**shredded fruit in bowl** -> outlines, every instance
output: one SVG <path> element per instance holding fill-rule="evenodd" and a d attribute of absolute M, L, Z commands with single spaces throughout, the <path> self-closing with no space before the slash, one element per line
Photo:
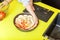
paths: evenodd
<path fill-rule="evenodd" d="M 19 16 L 15 18 L 15 25 L 19 28 L 23 30 L 31 30 L 32 28 L 33 26 L 34 28 L 33 24 L 34 26 L 34 21 L 32 16 L 30 15 L 19 15 Z"/>

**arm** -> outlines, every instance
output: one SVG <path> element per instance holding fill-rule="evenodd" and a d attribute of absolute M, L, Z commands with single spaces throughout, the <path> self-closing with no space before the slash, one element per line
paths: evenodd
<path fill-rule="evenodd" d="M 29 13 L 33 16 L 34 22 L 35 22 L 34 27 L 37 26 L 38 22 L 38 20 L 37 16 L 36 16 L 34 11 L 33 0 L 30 0 L 29 4 L 26 6 L 25 7 Z"/>

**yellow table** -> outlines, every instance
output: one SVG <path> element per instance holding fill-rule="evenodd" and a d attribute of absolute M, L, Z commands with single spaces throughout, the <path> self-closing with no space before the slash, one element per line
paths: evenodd
<path fill-rule="evenodd" d="M 29 32 L 24 32 L 19 30 L 15 26 L 13 21 L 15 16 L 20 13 L 22 13 L 25 8 L 23 7 L 23 5 L 17 1 L 16 0 L 13 0 L 13 2 L 11 2 L 11 4 L 9 6 L 8 10 L 5 11 L 7 15 L 6 16 L 4 20 L 0 21 L 0 40 L 42 40 L 45 39 L 44 37 L 42 36 L 43 34 L 50 25 L 52 23 L 56 16 L 57 16 L 58 13 L 60 10 L 57 9 L 42 3 L 44 3 L 38 2 L 38 3 L 34 3 L 45 8 L 50 9 L 50 10 L 54 11 L 54 14 L 51 16 L 51 18 L 48 20 L 48 22 L 44 22 L 45 21 L 39 20 L 39 25 L 37 26 L 37 28 L 32 31 Z M 47 40 L 47 39 L 46 40 Z"/>

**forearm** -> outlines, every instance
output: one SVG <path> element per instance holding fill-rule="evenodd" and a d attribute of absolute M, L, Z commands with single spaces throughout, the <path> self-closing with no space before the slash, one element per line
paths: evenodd
<path fill-rule="evenodd" d="M 36 16 L 33 10 L 30 5 L 28 5 L 25 7 L 29 13 L 33 16 Z"/>
<path fill-rule="evenodd" d="M 30 4 L 32 7 L 33 3 L 33 0 L 30 0 Z"/>

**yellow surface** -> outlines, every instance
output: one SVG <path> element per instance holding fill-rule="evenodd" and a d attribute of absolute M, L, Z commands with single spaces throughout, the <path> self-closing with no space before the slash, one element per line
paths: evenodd
<path fill-rule="evenodd" d="M 59 11 L 59 10 L 44 4 L 40 2 L 36 3 L 34 3 L 43 7 L 51 10 L 55 12 L 54 13 L 48 21 L 49 22 L 45 22 L 41 20 L 39 20 L 39 24 L 36 29 L 32 30 L 34 31 L 27 32 L 23 32 L 17 29 L 13 23 L 14 18 L 17 14 L 22 13 L 25 8 L 24 8 L 22 4 L 15 0 L 12 2 L 11 3 L 9 6 L 8 10 L 5 11 L 7 15 L 6 16 L 4 20 L 0 21 L 0 40 L 43 40 L 45 38 L 42 36 L 43 34 L 52 22 L 56 16 Z"/>

